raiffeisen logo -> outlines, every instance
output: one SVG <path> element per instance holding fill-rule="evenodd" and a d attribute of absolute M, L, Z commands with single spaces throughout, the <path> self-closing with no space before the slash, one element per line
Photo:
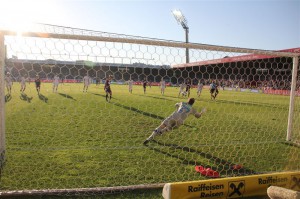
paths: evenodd
<path fill-rule="evenodd" d="M 188 186 L 188 192 L 200 192 L 200 198 L 215 197 L 219 197 L 224 196 L 224 185 L 222 184 L 217 184 L 213 185 L 210 183 L 211 184 L 206 184 L 204 183 L 197 186 Z M 223 191 L 220 191 L 221 190 Z"/>
<path fill-rule="evenodd" d="M 281 178 L 276 177 L 275 175 L 275 177 L 269 176 L 271 177 L 259 178 L 258 179 L 258 184 L 273 184 L 284 183 L 288 182 L 288 178 L 287 177 Z"/>

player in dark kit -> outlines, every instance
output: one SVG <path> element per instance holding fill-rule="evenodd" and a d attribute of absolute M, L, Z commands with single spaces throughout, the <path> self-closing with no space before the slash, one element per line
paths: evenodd
<path fill-rule="evenodd" d="M 186 87 L 186 92 L 189 98 L 190 94 L 191 84 L 190 80 L 187 80 Z"/>
<path fill-rule="evenodd" d="M 109 102 L 110 101 L 112 97 L 112 93 L 110 85 L 111 83 L 112 76 L 110 75 L 106 80 L 104 87 L 104 89 L 106 93 L 106 101 Z M 110 95 L 108 99 L 108 93 Z"/>
<path fill-rule="evenodd" d="M 146 93 L 146 88 L 148 81 L 147 83 L 146 77 L 143 82 L 143 86 L 144 94 Z"/>
<path fill-rule="evenodd" d="M 211 100 L 215 100 L 216 96 L 217 98 L 218 93 L 219 93 L 217 84 L 213 81 L 212 82 L 210 85 L 210 88 Z"/>
<path fill-rule="evenodd" d="M 38 96 L 40 94 L 40 90 L 41 82 L 40 78 L 37 74 L 35 80 L 36 89 L 38 93 Z"/>

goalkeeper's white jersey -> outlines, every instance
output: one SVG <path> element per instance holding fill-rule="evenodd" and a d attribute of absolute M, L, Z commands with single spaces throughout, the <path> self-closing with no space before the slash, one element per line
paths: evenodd
<path fill-rule="evenodd" d="M 176 120 L 179 121 L 183 121 L 191 114 L 195 115 L 197 112 L 191 105 L 185 102 L 179 102 L 181 103 L 176 103 L 175 105 L 177 108 L 177 110 L 173 112 L 171 116 L 169 116 Z"/>

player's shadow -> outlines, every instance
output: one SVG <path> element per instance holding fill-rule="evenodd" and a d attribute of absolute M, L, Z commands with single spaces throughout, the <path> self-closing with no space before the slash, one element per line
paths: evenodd
<path fill-rule="evenodd" d="M 4 101 L 5 99 L 5 103 L 9 102 L 12 98 L 11 94 L 6 94 L 5 97 Z"/>
<path fill-rule="evenodd" d="M 21 93 L 20 98 L 20 99 L 29 103 L 31 103 L 31 100 L 34 98 L 32 97 L 28 97 L 27 94 L 23 93 Z"/>
<path fill-rule="evenodd" d="M 107 97 L 106 96 L 102 94 L 94 93 L 90 93 L 97 96 L 105 97 L 103 98 Z"/>
<path fill-rule="evenodd" d="M 176 101 L 174 100 L 162 97 L 158 97 L 149 95 L 144 95 L 134 94 L 136 95 L 144 97 L 149 97 L 150 98 L 162 100 L 167 101 Z"/>
<path fill-rule="evenodd" d="M 151 142 L 154 142 L 162 146 L 168 147 L 171 149 L 179 149 L 186 152 L 190 153 L 194 153 L 202 157 L 203 158 L 209 159 L 213 164 L 218 166 L 204 165 L 203 163 L 192 160 L 187 160 L 186 156 L 180 158 L 176 152 L 176 156 L 169 153 L 172 150 L 168 150 L 168 152 L 163 151 L 157 148 L 149 146 L 148 147 L 156 151 L 175 158 L 182 160 L 182 163 L 185 164 L 196 166 L 197 165 L 201 165 L 205 167 L 209 167 L 216 171 L 218 171 L 221 175 L 232 176 L 236 176 L 249 175 L 258 174 L 256 171 L 242 167 L 244 168 L 238 169 L 233 169 L 236 164 L 229 161 L 212 155 L 206 152 L 201 151 L 191 148 L 192 147 L 181 146 L 174 144 L 162 143 L 158 141 L 154 140 Z"/>
<path fill-rule="evenodd" d="M 60 95 L 66 98 L 76 101 L 76 99 L 75 99 L 71 96 L 67 94 L 63 93 L 57 93 Z"/>
<path fill-rule="evenodd" d="M 39 99 L 45 102 L 46 103 L 48 103 L 48 98 L 45 96 L 41 94 L 39 94 Z"/>
<path fill-rule="evenodd" d="M 98 96 L 104 97 L 105 99 L 106 95 L 95 93 L 90 93 L 97 96 Z M 112 98 L 112 99 L 117 100 L 119 100 L 117 98 L 113 97 Z"/>
<path fill-rule="evenodd" d="M 111 102 L 111 104 L 112 104 L 119 107 L 123 108 L 127 110 L 133 111 L 137 113 L 141 114 L 145 116 L 151 117 L 156 119 L 160 119 L 163 120 L 164 118 L 160 116 L 150 113 L 143 111 L 133 107 L 126 106 L 122 104 L 114 102 Z"/>

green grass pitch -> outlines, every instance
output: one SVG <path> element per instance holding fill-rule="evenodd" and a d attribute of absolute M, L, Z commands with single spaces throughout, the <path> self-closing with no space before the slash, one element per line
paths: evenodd
<path fill-rule="evenodd" d="M 203 89 L 201 97 L 196 97 L 196 89 L 191 89 L 191 97 L 197 98 L 194 107 L 200 111 L 203 107 L 207 107 L 207 112 L 200 120 L 190 116 L 182 127 L 157 138 L 146 147 L 142 143 L 161 122 L 162 120 L 173 112 L 175 103 L 188 100 L 178 96 L 178 88 L 168 87 L 162 97 L 159 87 L 148 87 L 145 95 L 141 86 L 133 86 L 133 94 L 128 93 L 128 85 L 112 85 L 113 97 L 110 103 L 106 102 L 102 83 L 101 86 L 91 85 L 87 93 L 82 92 L 83 84 L 59 84 L 58 93 L 52 93 L 52 84 L 42 83 L 41 90 L 41 96 L 38 96 L 33 83 L 28 85 L 24 95 L 19 94 L 19 83 L 14 83 L 11 97 L 6 97 L 6 163 L 1 174 L 0 189 L 5 190 L 75 188 L 121 186 L 207 179 L 194 171 L 195 165 L 208 166 L 221 173 L 221 177 L 292 170 L 299 170 L 300 154 L 300 149 L 283 143 L 286 136 L 289 97 L 285 96 L 260 94 L 248 92 L 220 91 L 216 101 L 211 101 L 208 89 Z M 230 169 L 233 164 L 242 164 L 244 168 L 238 171 Z M 153 195 L 161 195 L 156 191 Z"/>

